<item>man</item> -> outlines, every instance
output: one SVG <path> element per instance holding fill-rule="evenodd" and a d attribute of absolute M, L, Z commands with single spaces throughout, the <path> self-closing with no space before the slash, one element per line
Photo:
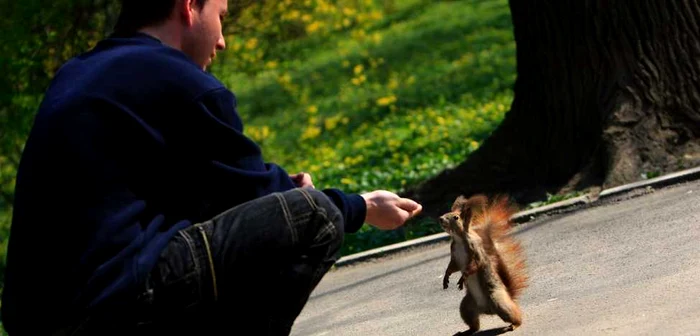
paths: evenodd
<path fill-rule="evenodd" d="M 204 70 L 225 45 L 220 22 L 227 11 L 227 0 L 175 0 L 147 1 L 125 0 L 114 35 L 100 42 L 94 49 L 67 62 L 56 75 L 46 93 L 25 148 L 18 173 L 14 213 L 9 242 L 6 279 L 2 304 L 3 323 L 10 335 L 136 335 L 287 334 L 313 289 L 334 262 L 344 234 L 356 232 L 364 222 L 382 229 L 394 229 L 421 210 L 420 204 L 383 190 L 357 195 L 331 189 L 316 190 L 308 173 L 289 174 L 276 164 L 264 162 L 258 146 L 243 135 L 234 95 Z"/>

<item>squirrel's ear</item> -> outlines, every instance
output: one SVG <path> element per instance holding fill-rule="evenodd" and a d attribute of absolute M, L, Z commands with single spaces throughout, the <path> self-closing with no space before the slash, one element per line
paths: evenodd
<path fill-rule="evenodd" d="M 451 208 L 451 211 L 454 212 L 461 209 L 463 204 L 465 204 L 467 203 L 467 199 L 462 195 L 461 195 L 457 197 L 457 198 L 454 202 Z"/>
<path fill-rule="evenodd" d="M 467 230 L 471 221 L 472 215 L 472 205 L 467 202 L 463 202 L 460 208 L 460 217 L 462 221 L 464 229 Z"/>

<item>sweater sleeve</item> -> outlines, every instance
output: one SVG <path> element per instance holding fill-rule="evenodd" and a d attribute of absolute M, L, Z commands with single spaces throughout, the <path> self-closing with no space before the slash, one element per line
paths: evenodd
<path fill-rule="evenodd" d="M 206 155 L 206 160 L 216 167 L 218 182 L 212 181 L 224 187 L 228 183 L 234 183 L 239 196 L 221 195 L 225 198 L 234 198 L 226 201 L 217 200 L 213 202 L 227 207 L 275 192 L 285 191 L 296 187 L 286 170 L 275 163 L 265 161 L 258 145 L 244 134 L 242 122 L 236 109 L 235 95 L 225 88 L 219 88 L 206 93 L 195 100 L 196 110 L 201 112 L 191 120 L 185 120 L 188 128 L 196 127 L 194 134 L 198 135 L 200 144 L 191 149 L 190 153 L 196 152 L 200 155 Z M 357 232 L 363 224 L 366 214 L 366 205 L 364 200 L 359 194 L 348 194 L 338 189 L 330 188 L 322 190 L 335 204 L 340 209 L 344 219 L 344 232 L 349 233 Z"/>
<path fill-rule="evenodd" d="M 343 215 L 345 224 L 344 231 L 347 233 L 355 233 L 363 226 L 366 215 L 366 204 L 363 198 L 358 194 L 346 194 L 339 190 L 334 188 L 330 188 L 322 190 L 338 207 Z"/>

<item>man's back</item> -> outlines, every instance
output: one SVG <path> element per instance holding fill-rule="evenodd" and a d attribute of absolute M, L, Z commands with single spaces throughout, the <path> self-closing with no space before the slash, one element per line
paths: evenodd
<path fill-rule="evenodd" d="M 11 334 L 39 334 L 66 322 L 65 318 L 83 306 L 126 303 L 119 300 L 137 292 L 164 247 L 178 230 L 211 217 L 229 207 L 273 189 L 292 188 L 293 184 L 279 167 L 261 165 L 258 146 L 243 137 L 232 94 L 183 54 L 144 34 L 136 34 L 128 37 L 106 39 L 91 51 L 72 60 L 60 69 L 46 95 L 25 148 L 17 179 L 15 205 L 8 249 L 7 272 L 2 307 L 3 324 Z M 230 170 L 228 166 L 246 168 L 239 172 Z"/>

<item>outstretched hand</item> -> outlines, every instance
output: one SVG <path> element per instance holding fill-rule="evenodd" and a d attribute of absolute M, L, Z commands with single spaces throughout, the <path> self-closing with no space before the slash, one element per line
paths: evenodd
<path fill-rule="evenodd" d="M 407 220 L 416 215 L 422 210 L 422 206 L 413 200 L 406 198 L 402 198 L 394 193 L 383 190 L 376 190 L 361 195 L 365 200 L 367 207 L 366 222 L 369 224 L 382 230 L 392 230 L 404 225 Z"/>

